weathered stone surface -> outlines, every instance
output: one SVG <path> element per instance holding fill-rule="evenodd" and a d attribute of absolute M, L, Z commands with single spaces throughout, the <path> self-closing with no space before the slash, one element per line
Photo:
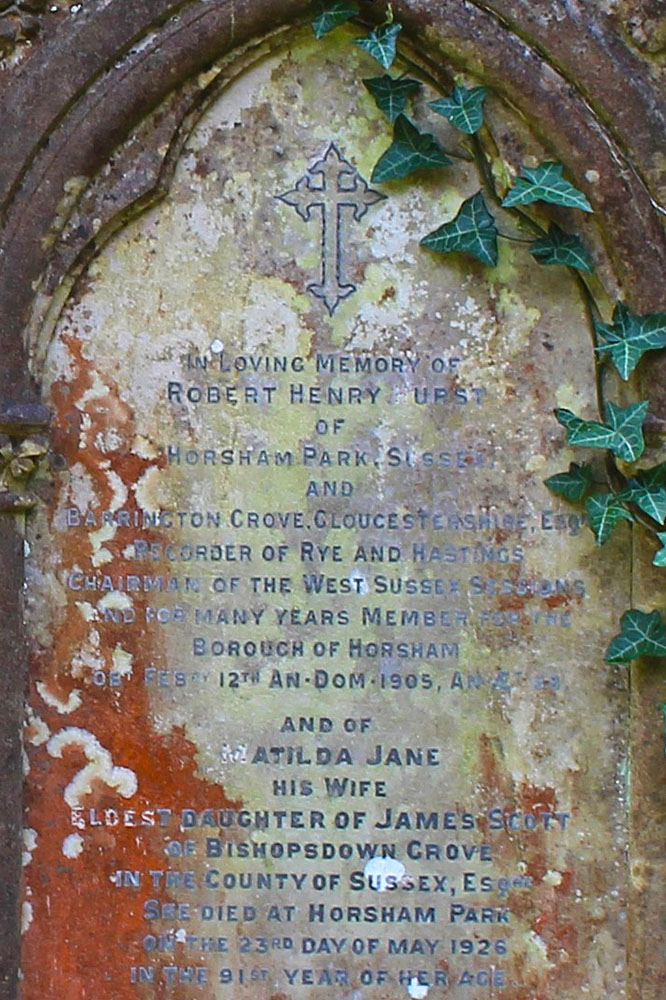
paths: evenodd
<path fill-rule="evenodd" d="M 629 0 L 622 4 L 627 26 L 632 38 L 639 47 L 651 53 L 662 53 L 666 45 L 666 20 L 662 6 L 658 0 Z"/>
<path fill-rule="evenodd" d="M 70 5 L 57 0 L 41 12 L 16 4 L 2 3 L 0 74 L 0 193 L 2 220 L 0 231 L 0 399 L 3 413 L 33 404 L 39 393 L 28 372 L 27 351 L 34 352 L 33 371 L 37 376 L 55 322 L 75 278 L 119 225 L 165 192 L 180 145 L 200 107 L 213 97 L 227 69 L 219 57 L 272 31 L 268 46 L 279 44 L 279 28 L 308 13 L 307 0 L 209 0 L 206 4 L 157 0 L 92 0 Z M 404 36 L 417 43 L 416 62 L 442 85 L 449 84 L 443 62 L 475 73 L 523 114 L 550 154 L 565 161 L 573 177 L 595 203 L 599 228 L 586 232 L 608 293 L 624 297 L 640 310 L 664 308 L 662 207 L 663 38 L 660 7 L 649 0 L 629 3 L 586 0 L 554 8 L 550 0 L 536 3 L 397 0 L 394 7 L 406 27 Z M 652 944 L 663 934 L 664 896 L 660 863 L 664 807 L 656 790 L 662 785 L 663 763 L 658 741 L 659 707 L 663 684 L 657 662 L 634 668 L 632 685 L 630 869 L 629 965 L 628 997 L 662 1000 L 665 972 Z M 15 1000 L 17 987 L 17 906 L 21 816 L 19 735 L 25 664 L 23 629 L 22 515 L 33 493 L 0 491 L 1 644 L 9 667 L 3 672 L 0 742 L 3 748 L 1 815 L 0 997 Z M 655 443 L 664 428 L 660 360 L 646 364 L 627 398 L 650 397 L 653 401 L 649 424 Z M 526 150 L 540 152 L 519 121 L 505 132 L 492 123 L 501 156 L 517 168 Z M 660 576 L 642 578 L 640 562 L 652 558 L 638 546 L 634 559 L 633 602 L 649 607 L 659 602 Z M 381 5 L 363 4 L 364 16 L 382 17 Z M 31 431 L 14 427 L 15 448 Z M 211 61 L 217 60 L 218 79 L 212 80 Z M 34 430 L 45 427 L 42 414 Z"/>
<path fill-rule="evenodd" d="M 3 346 L 16 350 L 31 311 L 35 290 L 47 267 L 51 249 L 83 186 L 81 178 L 92 178 L 105 165 L 114 148 L 173 88 L 209 65 L 220 54 L 308 12 L 307 0 L 253 0 L 184 4 L 158 0 L 137 0 L 129 10 L 123 0 L 91 2 L 52 14 L 53 25 L 29 51 L 29 58 L 19 75 L 10 63 L 0 67 L 0 115 L 5 131 L 0 154 L 0 240 L 5 254 L 0 283 Z M 590 185 L 584 174 L 592 168 L 600 177 L 588 192 L 602 214 L 605 238 L 617 273 L 636 307 L 654 308 L 663 302 L 663 293 L 650 275 L 664 268 L 664 233 L 654 201 L 659 202 L 662 165 L 652 144 L 661 133 L 663 94 L 653 65 L 628 51 L 613 31 L 603 4 L 576 5 L 551 29 L 551 3 L 519 5 L 510 14 L 458 0 L 437 4 L 406 0 L 395 7 L 410 34 L 419 39 L 435 75 L 441 72 L 442 56 L 476 71 L 537 125 L 583 186 Z M 16 398 L 29 391 L 24 364 L 6 376 L 0 371 L 0 390 Z M 631 98 L 631 110 L 621 115 L 635 127 L 614 139 L 609 123 L 618 117 L 618 94 Z M 649 170 L 652 202 L 635 171 L 637 163 Z M 584 43 L 593 50 L 590 60 L 581 50 L 581 23 L 588 25 Z M 641 246 L 639 267 L 635 246 Z M 577 82 L 586 73 L 583 88 Z"/>
<path fill-rule="evenodd" d="M 340 303 L 330 294 L 332 247 L 322 274 L 322 216 L 291 195 L 332 143 L 366 182 L 391 133 L 357 80 L 375 71 L 342 33 L 323 47 L 302 36 L 231 83 L 186 142 L 167 201 L 121 231 L 85 272 L 34 372 L 54 413 L 53 442 L 62 462 L 51 504 L 32 521 L 29 602 L 33 667 L 27 745 L 29 759 L 24 958 L 24 997 L 236 996 L 307 997 L 325 990 L 366 997 L 495 994 L 511 999 L 625 995 L 626 830 L 626 674 L 601 664 L 605 643 L 629 597 L 629 577 L 615 571 L 629 544 L 626 530 L 598 553 L 591 534 L 541 484 L 572 457 L 549 411 L 554 404 L 592 415 L 594 403 L 587 314 L 575 283 L 553 269 L 541 268 L 517 244 L 503 243 L 499 268 L 428 255 L 417 243 L 482 182 L 472 162 L 391 186 L 355 221 L 341 209 Z M 489 116 L 501 148 L 537 162 L 545 153 L 503 104 L 491 96 Z M 395 847 L 396 860 L 365 870 L 365 845 Z M 459 140 L 433 115 L 430 127 L 449 146 Z M 377 870 L 399 879 L 377 891 Z M 330 781 L 350 782 L 337 797 Z M 328 277 L 325 302 L 315 286 Z"/>

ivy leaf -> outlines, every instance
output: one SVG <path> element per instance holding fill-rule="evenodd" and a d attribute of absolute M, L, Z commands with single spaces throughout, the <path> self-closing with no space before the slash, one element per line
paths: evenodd
<path fill-rule="evenodd" d="M 666 461 L 660 463 L 656 466 L 641 470 L 635 474 L 635 479 L 641 484 L 649 489 L 666 486 Z"/>
<path fill-rule="evenodd" d="M 558 409 L 554 411 L 557 421 L 566 428 L 569 443 L 584 447 L 607 448 L 623 460 L 629 462 L 636 461 L 645 450 L 642 427 L 649 405 L 648 400 L 622 408 L 609 402 L 607 408 L 608 426 L 595 421 L 583 420 L 567 409 Z"/>
<path fill-rule="evenodd" d="M 456 217 L 449 222 L 444 224 L 421 240 L 421 245 L 436 252 L 446 253 L 453 252 L 465 252 L 477 257 L 481 262 L 490 266 L 496 266 L 498 257 L 497 238 L 498 233 L 494 218 L 487 208 L 482 193 L 477 194 L 463 202 Z"/>
<path fill-rule="evenodd" d="M 394 124 L 393 143 L 377 162 L 370 180 L 377 183 L 403 178 L 417 169 L 449 166 L 452 161 L 430 133 L 420 133 L 404 114 L 399 114 Z"/>
<path fill-rule="evenodd" d="M 315 37 L 319 39 L 335 28 L 359 14 L 359 9 L 356 3 L 339 0 L 332 0 L 332 2 L 318 4 L 317 14 L 312 22 Z"/>
<path fill-rule="evenodd" d="M 389 121 L 393 122 L 404 110 L 408 99 L 422 87 L 421 82 L 410 78 L 393 79 L 390 75 L 386 74 L 380 77 L 364 79 L 363 83 L 374 99 L 381 111 L 385 114 Z"/>
<path fill-rule="evenodd" d="M 631 609 L 623 614 L 621 621 L 621 632 L 611 640 L 606 653 L 606 662 L 613 663 L 622 663 L 629 662 L 643 656 L 666 657 L 666 627 L 663 622 L 659 610 L 648 613 L 635 609 Z"/>
<path fill-rule="evenodd" d="M 465 88 L 456 86 L 450 97 L 442 98 L 428 104 L 432 109 L 446 118 L 459 130 L 468 134 L 474 134 L 480 129 L 484 122 L 483 103 L 488 89 L 484 87 Z"/>
<path fill-rule="evenodd" d="M 625 407 L 619 407 L 611 402 L 607 404 L 607 419 L 615 434 L 615 440 L 611 449 L 618 457 L 627 462 L 635 462 L 642 454 L 645 447 L 642 428 L 649 406 L 648 400 Z"/>
<path fill-rule="evenodd" d="M 602 545 L 607 541 L 616 525 L 621 520 L 633 521 L 634 519 L 630 512 L 623 506 L 621 501 L 616 494 L 608 493 L 606 494 L 598 494 L 588 498 L 585 505 L 591 527 L 595 535 L 597 544 Z"/>
<path fill-rule="evenodd" d="M 589 273 L 593 273 L 594 267 L 590 254 L 578 236 L 565 233 L 558 225 L 554 223 L 549 226 L 548 236 L 535 241 L 529 249 L 530 254 L 540 263 L 544 265 L 564 265 Z"/>
<path fill-rule="evenodd" d="M 501 203 L 505 208 L 521 204 L 528 204 L 538 201 L 580 209 L 591 213 L 593 210 L 584 194 L 577 189 L 562 176 L 563 166 L 559 163 L 548 161 L 535 168 L 523 167 L 523 173 Z"/>
<path fill-rule="evenodd" d="M 569 443 L 585 447 L 611 448 L 614 438 L 612 429 L 596 421 L 587 421 L 580 418 L 568 409 L 560 408 L 554 410 L 555 417 L 561 425 L 565 427 Z"/>
<path fill-rule="evenodd" d="M 395 23 L 384 24 L 372 31 L 369 35 L 354 39 L 354 43 L 363 49 L 382 65 L 384 69 L 389 69 L 396 56 L 398 36 L 402 29 L 402 25 Z"/>
<path fill-rule="evenodd" d="M 545 480 L 545 485 L 554 493 L 574 502 L 584 500 L 593 487 L 593 471 L 590 465 L 584 464 L 570 463 L 568 472 L 563 472 L 552 476 Z"/>
<path fill-rule="evenodd" d="M 666 567 L 666 532 L 660 532 L 656 534 L 662 546 L 662 548 L 654 555 L 653 564 L 660 567 Z"/>
<path fill-rule="evenodd" d="M 632 502 L 657 522 L 663 524 L 666 519 L 666 488 L 662 487 L 655 489 L 648 488 L 633 477 L 629 482 L 627 488 L 619 495 L 622 500 Z"/>
<path fill-rule="evenodd" d="M 615 306 L 612 324 L 596 323 L 596 329 L 606 342 L 596 348 L 600 352 L 608 352 L 622 378 L 627 381 L 645 352 L 666 347 L 666 313 L 655 313 L 642 316 L 632 313 L 622 301 Z"/>

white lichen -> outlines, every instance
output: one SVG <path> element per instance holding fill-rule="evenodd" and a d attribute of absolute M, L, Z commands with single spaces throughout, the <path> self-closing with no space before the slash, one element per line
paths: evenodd
<path fill-rule="evenodd" d="M 98 739 L 91 732 L 75 727 L 70 727 L 59 732 L 49 739 L 47 750 L 52 757 L 61 758 L 65 748 L 76 747 L 82 751 L 88 762 L 86 766 L 76 774 L 64 790 L 64 801 L 73 809 L 81 806 L 83 800 L 93 792 L 93 782 L 97 780 L 116 790 L 123 798 L 129 798 L 136 793 L 138 786 L 136 774 L 131 769 L 114 765 L 111 753 L 99 743 Z"/>
<path fill-rule="evenodd" d="M 64 840 L 62 846 L 62 852 L 64 856 L 70 859 L 75 859 L 82 853 L 84 844 L 83 838 L 79 833 L 74 833 L 67 836 Z"/>
<path fill-rule="evenodd" d="M 50 690 L 44 682 L 38 681 L 36 684 L 36 688 L 41 698 L 48 706 L 56 709 L 59 714 L 69 714 L 79 708 L 82 703 L 82 698 L 79 690 L 75 689 L 69 693 L 66 701 L 64 701 Z"/>

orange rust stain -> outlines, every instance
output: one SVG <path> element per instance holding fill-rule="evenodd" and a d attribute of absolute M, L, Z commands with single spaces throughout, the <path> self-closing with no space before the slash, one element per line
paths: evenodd
<path fill-rule="evenodd" d="M 549 960 L 557 962 L 562 959 L 562 952 L 566 953 L 568 966 L 576 961 L 578 953 L 578 936 L 573 908 L 575 900 L 571 891 L 573 872 L 567 872 L 560 887 L 543 886 L 539 898 L 539 915 L 534 919 L 533 928 L 545 943 Z M 529 783 L 522 783 L 520 790 L 520 801 L 522 808 L 538 814 L 557 811 L 557 792 L 549 787 L 538 787 Z M 542 833 L 535 841 L 527 861 L 527 870 L 537 885 L 541 883 L 549 868 L 546 834 Z"/>
<path fill-rule="evenodd" d="M 571 870 L 567 870 L 563 871 L 560 871 L 561 882 L 555 886 L 555 891 L 557 894 L 566 895 L 570 894 L 573 890 L 574 876 L 574 872 Z"/>
<path fill-rule="evenodd" d="M 534 928 L 546 943 L 548 956 L 552 960 L 557 959 L 562 948 L 571 956 L 577 952 L 578 932 L 573 920 L 563 919 L 558 903 L 555 899 L 554 904 L 543 911 L 535 920 Z"/>
<path fill-rule="evenodd" d="M 523 610 L 528 602 L 529 598 L 528 596 L 522 596 L 515 594 L 501 594 L 497 599 L 498 608 L 501 610 Z"/>
<path fill-rule="evenodd" d="M 548 787 L 540 788 L 526 782 L 521 785 L 520 792 L 520 800 L 523 807 L 524 808 L 537 813 L 555 810 L 557 802 L 556 794 L 554 789 Z"/>
<path fill-rule="evenodd" d="M 565 595 L 567 594 L 556 594 L 543 598 L 543 603 L 550 609 L 564 606 L 567 607 L 573 604 L 582 604 L 583 596 L 579 594 Z"/>
<path fill-rule="evenodd" d="M 551 989 L 561 990 L 577 986 L 577 958 L 583 947 L 577 927 L 578 915 L 573 894 L 574 874 L 570 869 L 561 873 L 561 883 L 555 887 L 543 881 L 549 869 L 556 867 L 550 860 L 549 833 L 541 827 L 526 834 L 523 830 L 500 833 L 494 841 L 493 853 L 496 864 L 508 873 L 515 874 L 521 871 L 533 879 L 533 888 L 528 891 L 510 891 L 507 901 L 516 924 L 523 922 L 544 940 L 549 960 L 557 967 L 527 977 L 518 955 L 510 957 L 507 964 L 509 986 L 501 993 L 505 1000 L 551 1000 Z M 502 761 L 500 745 L 484 733 L 479 740 L 479 767 L 482 808 L 502 805 L 506 813 L 515 812 L 540 814 L 559 811 L 557 791 L 549 786 L 540 787 L 528 782 L 516 783 Z M 521 985 L 512 985 L 515 979 Z"/>
<path fill-rule="evenodd" d="M 501 798 L 510 801 L 513 796 L 513 782 L 511 777 L 498 759 L 492 740 L 487 734 L 483 733 L 480 737 L 479 756 L 480 784 L 489 801 L 497 801 Z"/>
<path fill-rule="evenodd" d="M 178 826 L 129 828 L 89 827 L 78 831 L 63 796 L 65 788 L 87 760 L 75 746 L 64 749 L 62 759 L 52 758 L 45 745 L 29 748 L 31 770 L 26 795 L 26 825 L 38 831 L 38 842 L 26 874 L 28 898 L 33 908 L 33 921 L 24 939 L 22 1000 L 80 1000 L 83 996 L 104 1000 L 139 1000 L 165 997 L 204 1000 L 215 995 L 214 986 L 169 986 L 163 981 L 138 986 L 130 984 L 130 965 L 197 964 L 197 956 L 177 950 L 157 962 L 143 950 L 142 937 L 154 928 L 143 917 L 143 899 L 161 894 L 143 883 L 141 890 L 117 888 L 109 879 L 116 870 L 145 871 L 179 866 L 165 856 L 165 837 L 178 837 Z M 143 811 L 157 808 L 170 809 L 177 815 L 182 807 L 238 808 L 241 803 L 228 801 L 223 789 L 206 781 L 197 774 L 196 747 L 179 728 L 165 735 L 156 733 L 151 726 L 149 698 L 143 682 L 143 669 L 165 659 L 158 627 L 141 622 L 147 595 L 134 595 L 138 624 L 120 629 L 115 623 L 100 621 L 92 624 L 100 636 L 99 654 L 110 668 L 112 651 L 119 640 L 133 658 L 133 672 L 119 688 L 95 687 L 89 669 L 73 677 L 70 663 L 87 641 L 90 627 L 72 600 L 58 615 L 51 648 L 33 650 L 31 701 L 53 735 L 66 727 L 78 727 L 93 734 L 112 755 L 114 764 L 136 772 L 138 792 L 126 800 L 99 779 L 81 804 L 88 808 Z M 74 404 L 92 384 L 91 369 L 74 337 L 67 342 L 76 364 L 77 378 L 55 385 L 52 398 L 55 403 L 54 442 L 69 464 L 80 462 L 92 478 L 100 509 L 109 509 L 113 495 L 99 462 L 112 458 L 113 468 L 128 488 L 127 510 L 136 509 L 131 487 L 143 470 L 157 464 L 131 454 L 135 423 L 129 407 L 118 399 L 115 386 L 107 382 L 108 397 L 85 403 L 90 426 L 86 428 L 84 446 L 80 448 L 81 418 Z M 52 544 L 57 546 L 62 569 L 90 567 L 91 547 L 85 528 L 53 532 Z M 76 687 L 84 693 L 80 708 L 63 716 L 40 699 L 35 686 L 39 679 L 63 699 Z M 136 572 L 136 566 L 120 554 L 132 535 L 130 528 L 118 528 L 114 544 L 113 575 Z M 120 453 L 103 454 L 95 443 L 111 418 L 121 437 Z M 83 838 L 82 854 L 70 860 L 62 852 L 64 838 L 77 831 Z"/>

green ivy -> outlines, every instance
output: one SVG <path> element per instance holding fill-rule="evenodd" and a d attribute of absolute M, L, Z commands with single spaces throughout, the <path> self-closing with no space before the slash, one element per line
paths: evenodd
<path fill-rule="evenodd" d="M 587 499 L 585 506 L 590 525 L 595 535 L 597 544 L 602 545 L 607 541 L 616 525 L 622 520 L 633 521 L 633 516 L 614 493 L 595 494 Z"/>
<path fill-rule="evenodd" d="M 333 0 L 332 3 L 318 5 L 318 12 L 312 23 L 315 36 L 319 39 L 335 28 L 347 22 L 359 13 L 358 4 L 344 0 Z"/>
<path fill-rule="evenodd" d="M 585 195 L 563 177 L 563 165 L 549 161 L 535 168 L 524 167 L 523 172 L 502 202 L 503 207 L 531 204 L 535 202 L 542 202 L 579 209 L 590 213 L 593 211 Z"/>
<path fill-rule="evenodd" d="M 642 455 L 645 446 L 642 428 L 649 404 L 646 400 L 626 407 L 620 407 L 609 401 L 606 412 L 607 424 L 596 421 L 583 420 L 567 409 L 556 409 L 554 412 L 557 419 L 566 429 L 569 443 L 583 447 L 609 449 L 625 462 L 634 462 Z"/>
<path fill-rule="evenodd" d="M 656 552 L 653 560 L 653 564 L 660 567 L 666 567 L 666 532 L 658 532 L 657 535 L 662 548 Z"/>
<path fill-rule="evenodd" d="M 398 116 L 404 112 L 408 101 L 414 94 L 420 90 L 422 85 L 419 81 L 409 78 L 394 78 L 386 74 L 382 76 L 363 80 L 364 85 L 373 97 L 379 109 L 383 112 L 390 122 L 394 122 Z"/>
<path fill-rule="evenodd" d="M 397 23 L 387 23 L 377 28 L 368 35 L 354 40 L 354 44 L 359 46 L 380 63 L 385 69 L 389 69 L 394 62 L 397 52 L 397 42 L 398 36 L 402 29 L 401 25 Z"/>
<path fill-rule="evenodd" d="M 605 342 L 596 348 L 598 352 L 607 353 L 611 358 L 622 378 L 627 380 L 643 356 L 648 351 L 666 347 L 666 313 L 661 313 L 639 316 L 631 312 L 623 302 L 619 302 L 615 308 L 611 324 L 597 323 L 596 328 L 598 333 Z"/>
<path fill-rule="evenodd" d="M 630 609 L 621 616 L 621 632 L 612 639 L 606 653 L 606 661 L 610 663 L 627 663 L 644 656 L 666 657 L 666 627 L 658 610 L 648 613 L 635 609 Z"/>
<path fill-rule="evenodd" d="M 600 420 L 585 420 L 564 407 L 554 411 L 571 445 L 603 451 L 607 473 L 603 486 L 595 477 L 594 465 L 570 463 L 568 470 L 545 479 L 545 486 L 568 502 L 582 504 L 598 545 L 606 542 L 620 522 L 641 523 L 660 542 L 653 561 L 655 566 L 666 567 L 666 530 L 658 530 L 666 524 L 666 461 L 647 469 L 620 470 L 615 460 L 632 465 L 642 456 L 645 446 L 643 427 L 649 404 L 644 400 L 623 407 L 605 399 L 605 381 L 602 375 L 611 361 L 624 381 L 629 379 L 646 352 L 666 348 L 666 313 L 636 315 L 623 301 L 616 304 L 610 323 L 603 320 L 587 280 L 594 271 L 593 258 L 579 236 L 566 232 L 552 219 L 545 230 L 540 217 L 525 211 L 535 205 L 554 205 L 589 213 L 593 210 L 585 194 L 564 177 L 564 165 L 551 161 L 525 167 L 508 190 L 498 191 L 489 160 L 478 135 L 483 126 L 487 87 L 455 85 L 450 95 L 428 103 L 430 110 L 443 117 L 459 132 L 468 158 L 476 162 L 486 188 L 463 201 L 456 215 L 420 239 L 422 247 L 439 254 L 466 254 L 493 268 L 499 260 L 499 239 L 519 239 L 539 265 L 567 267 L 578 282 L 588 307 L 595 348 L 595 373 Z M 363 80 L 364 85 L 393 127 L 393 140 L 374 167 L 372 181 L 379 184 L 409 177 L 424 169 L 451 167 L 454 154 L 444 148 L 431 132 L 405 115 L 406 107 L 423 86 L 418 79 L 387 74 Z M 609 663 L 627 663 L 641 656 L 666 657 L 666 626 L 659 612 L 631 609 L 622 616 L 620 633 L 611 641 L 605 657 Z M 396 59 L 401 26 L 395 20 L 389 3 L 385 22 L 353 42 L 388 71 Z M 323 0 L 317 6 L 312 28 L 318 38 L 358 15 L 362 4 L 374 1 Z M 501 232 L 486 199 L 513 218 L 520 233 L 526 228 L 534 238 L 527 240 Z"/>
<path fill-rule="evenodd" d="M 417 170 L 429 168 L 450 166 L 452 161 L 431 133 L 421 133 L 404 114 L 399 114 L 395 120 L 392 144 L 381 157 L 374 168 L 371 179 L 374 184 L 403 178 Z"/>
<path fill-rule="evenodd" d="M 488 209 L 481 192 L 463 202 L 455 218 L 444 224 L 421 240 L 422 246 L 440 253 L 461 252 L 471 254 L 488 266 L 496 266 L 498 257 L 497 230 L 494 218 Z"/>
<path fill-rule="evenodd" d="M 666 519 L 666 489 L 662 487 L 651 489 L 642 484 L 639 479 L 635 478 L 629 480 L 628 487 L 616 495 L 624 502 L 634 504 L 659 524 L 663 524 Z"/>
<path fill-rule="evenodd" d="M 591 466 L 586 464 L 580 465 L 570 462 L 569 471 L 553 475 L 545 481 L 545 485 L 554 493 L 574 502 L 584 500 L 592 490 L 594 486 L 594 474 Z"/>
<path fill-rule="evenodd" d="M 451 96 L 447 98 L 442 98 L 430 103 L 429 107 L 446 118 L 459 130 L 470 135 L 475 134 L 482 127 L 484 120 L 483 104 L 487 93 L 487 88 L 483 87 L 466 88 L 456 86 Z"/>
<path fill-rule="evenodd" d="M 561 265 L 570 267 L 589 274 L 593 273 L 594 268 L 591 256 L 578 236 L 565 233 L 555 222 L 549 226 L 548 235 L 537 240 L 530 245 L 529 252 L 536 260 L 545 265 Z"/>

